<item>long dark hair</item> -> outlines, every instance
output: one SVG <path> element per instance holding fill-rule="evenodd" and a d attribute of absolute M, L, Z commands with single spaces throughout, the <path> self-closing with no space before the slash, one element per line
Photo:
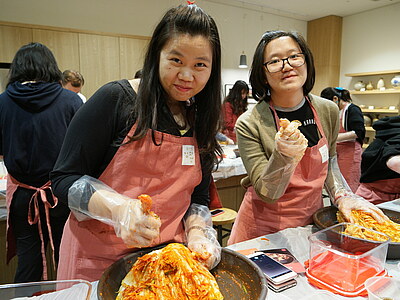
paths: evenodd
<path fill-rule="evenodd" d="M 234 114 L 238 116 L 245 112 L 247 110 L 248 100 L 247 95 L 243 100 L 242 97 L 242 91 L 245 90 L 248 95 L 249 89 L 249 88 L 246 82 L 242 80 L 239 80 L 235 82 L 235 83 L 224 100 L 224 102 L 228 102 L 232 105 L 233 111 Z"/>
<path fill-rule="evenodd" d="M 252 87 L 252 95 L 257 101 L 264 100 L 270 101 L 270 93 L 265 72 L 264 61 L 264 50 L 268 43 L 277 38 L 287 36 L 295 40 L 300 47 L 301 51 L 305 56 L 307 69 L 307 78 L 305 83 L 303 86 L 303 95 L 306 96 L 313 88 L 315 81 L 315 67 L 312 53 L 305 40 L 298 32 L 290 31 L 282 31 L 268 31 L 264 33 L 254 53 L 250 76 L 250 83 Z"/>
<path fill-rule="evenodd" d="M 221 105 L 221 49 L 219 35 L 215 21 L 198 6 L 192 5 L 182 5 L 168 10 L 155 29 L 148 45 L 142 70 L 142 76 L 138 91 L 137 99 L 133 114 L 136 121 L 137 128 L 131 139 L 136 140 L 143 138 L 148 129 L 156 130 L 159 114 L 165 111 L 167 95 L 161 84 L 159 76 L 159 64 L 161 51 L 168 41 L 177 35 L 186 34 L 193 36 L 201 35 L 208 39 L 212 48 L 212 68 L 210 77 L 205 87 L 196 95 L 194 104 L 186 108 L 188 121 L 194 132 L 199 148 L 205 171 L 211 171 L 218 160 L 216 155 L 221 155 L 222 151 L 215 137 L 218 130 Z"/>
<path fill-rule="evenodd" d="M 21 47 L 16 53 L 10 68 L 7 86 L 15 82 L 33 81 L 50 82 L 60 82 L 62 78 L 62 74 L 57 64 L 55 57 L 48 47 L 40 43 L 30 43 Z"/>

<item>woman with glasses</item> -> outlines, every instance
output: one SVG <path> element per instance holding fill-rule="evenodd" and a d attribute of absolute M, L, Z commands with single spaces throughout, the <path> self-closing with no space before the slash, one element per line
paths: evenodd
<path fill-rule="evenodd" d="M 352 103 L 352 99 L 348 90 L 338 87 L 326 87 L 321 93 L 321 97 L 331 100 L 338 105 L 339 109 L 340 127 L 336 145 L 338 162 L 340 170 L 346 181 L 353 192 L 355 193 L 360 183 L 362 146 L 365 135 L 365 128 L 363 115 L 360 108 L 356 105 Z"/>
<path fill-rule="evenodd" d="M 370 212 L 380 223 L 386 218 L 381 211 L 369 202 L 353 194 L 342 179 L 336 160 L 336 140 L 339 129 L 338 107 L 331 102 L 310 94 L 315 80 L 315 72 L 312 54 L 303 37 L 294 32 L 276 31 L 268 31 L 262 37 L 255 51 L 251 68 L 250 79 L 253 95 L 258 102 L 252 111 L 248 111 L 241 115 L 235 125 L 240 153 L 248 175 L 241 182 L 247 190 L 240 208 L 228 244 L 236 243 L 291 227 L 303 226 L 312 223 L 312 214 L 323 206 L 322 189 L 325 187 L 332 201 L 350 222 L 351 209 L 359 209 Z"/>

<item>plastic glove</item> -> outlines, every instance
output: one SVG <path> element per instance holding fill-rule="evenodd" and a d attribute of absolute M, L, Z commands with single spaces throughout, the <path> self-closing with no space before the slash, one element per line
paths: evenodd
<path fill-rule="evenodd" d="M 160 218 L 154 214 L 149 214 L 144 212 L 142 202 L 137 199 L 128 199 L 121 204 L 115 207 L 112 211 L 112 219 L 114 222 L 114 229 L 117 236 L 121 238 L 128 247 L 147 247 L 151 245 L 153 240 L 159 236 L 159 231 L 161 224 Z"/>
<path fill-rule="evenodd" d="M 299 121 L 294 121 L 290 122 L 286 119 L 280 119 L 280 127 L 275 137 L 275 146 L 278 152 L 287 157 L 291 157 L 297 162 L 301 160 L 307 148 L 308 142 L 304 135 L 300 131 L 298 128 L 301 124 Z"/>
<path fill-rule="evenodd" d="M 83 176 L 73 184 L 69 190 L 68 197 L 68 203 L 71 210 L 79 221 L 87 220 L 89 218 L 98 220 L 114 227 L 116 235 L 121 238 L 128 247 L 147 247 L 151 245 L 152 240 L 159 236 L 161 221 L 157 215 L 148 211 L 147 206 L 144 208 L 141 201 L 137 199 L 132 199 L 118 193 L 102 182 L 89 176 Z"/>
<path fill-rule="evenodd" d="M 188 248 L 197 253 L 200 260 L 209 270 L 213 268 L 221 261 L 221 247 L 217 240 L 217 234 L 215 230 L 212 226 L 211 215 L 208 207 L 197 204 L 191 204 L 191 205 L 185 215 L 184 219 L 184 223 L 187 240 Z"/>
<path fill-rule="evenodd" d="M 353 219 L 351 212 L 353 210 L 360 210 L 370 214 L 377 222 L 382 223 L 389 220 L 389 218 L 376 206 L 370 202 L 359 196 L 352 193 L 347 195 L 341 196 L 336 202 L 339 210 L 349 222 L 354 223 L 357 221 Z"/>
<path fill-rule="evenodd" d="M 380 223 L 384 222 L 385 220 L 389 220 L 380 209 L 373 204 L 361 197 L 353 193 L 341 173 L 339 167 L 337 160 L 337 156 L 335 155 L 329 159 L 328 171 L 328 175 L 325 184 L 325 188 L 328 193 L 333 204 L 336 205 L 343 215 L 344 215 L 345 219 L 352 223 L 355 223 L 355 221 L 352 217 L 351 210 L 361 210 L 371 214 L 376 221 Z"/>

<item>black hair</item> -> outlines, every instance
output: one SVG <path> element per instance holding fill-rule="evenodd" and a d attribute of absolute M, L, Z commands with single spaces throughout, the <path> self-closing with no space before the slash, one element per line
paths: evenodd
<path fill-rule="evenodd" d="M 245 90 L 248 94 L 249 90 L 249 87 L 246 82 L 242 80 L 239 80 L 235 82 L 235 83 L 224 100 L 224 102 L 228 102 L 231 103 L 233 110 L 234 115 L 239 115 L 243 113 L 247 110 L 248 100 L 247 95 L 244 100 L 243 98 L 242 100 L 242 91 Z"/>
<path fill-rule="evenodd" d="M 142 76 L 142 69 L 138 69 L 140 70 L 137 70 L 134 76 L 135 79 L 143 77 Z"/>
<path fill-rule="evenodd" d="M 161 84 L 159 76 L 159 64 L 161 51 L 170 39 L 182 34 L 188 34 L 192 36 L 203 36 L 209 40 L 212 50 L 212 68 L 210 77 L 204 88 L 196 95 L 194 104 L 186 108 L 189 125 L 194 128 L 194 132 L 200 151 L 200 155 L 203 160 L 206 171 L 211 171 L 218 160 L 216 156 L 223 153 L 215 137 L 219 127 L 219 120 L 221 105 L 221 50 L 219 34 L 214 20 L 197 5 L 182 5 L 168 10 L 156 27 L 148 45 L 142 70 L 142 76 L 138 91 L 137 99 L 133 114 L 137 127 L 131 139 L 138 140 L 145 136 L 148 129 L 157 129 L 158 115 L 167 109 L 166 100 L 167 96 Z"/>
<path fill-rule="evenodd" d="M 250 74 L 250 83 L 252 87 L 252 96 L 258 101 L 265 100 L 270 101 L 270 96 L 269 87 L 265 73 L 264 60 L 264 51 L 268 43 L 275 39 L 286 36 L 290 37 L 296 41 L 305 57 L 307 69 L 307 79 L 303 86 L 303 95 L 305 96 L 309 94 L 313 87 L 315 82 L 315 67 L 312 53 L 305 40 L 300 33 L 293 31 L 282 31 L 278 30 L 276 31 L 269 31 L 265 32 L 256 48 L 253 58 Z"/>
<path fill-rule="evenodd" d="M 11 64 L 7 86 L 12 83 L 17 82 L 31 81 L 52 82 L 61 82 L 62 74 L 57 64 L 55 57 L 48 47 L 40 43 L 34 42 L 36 43 L 30 43 L 21 47 L 16 53 Z"/>
<path fill-rule="evenodd" d="M 335 96 L 342 100 L 346 102 L 352 102 L 351 96 L 349 91 L 343 88 L 335 87 L 337 88 L 330 87 L 324 88 L 321 92 L 320 96 L 324 98 L 329 100 L 333 100 L 334 95 Z"/>

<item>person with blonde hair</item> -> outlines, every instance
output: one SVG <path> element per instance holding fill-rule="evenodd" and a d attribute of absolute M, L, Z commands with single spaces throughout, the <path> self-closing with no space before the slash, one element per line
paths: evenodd
<path fill-rule="evenodd" d="M 85 103 L 87 99 L 86 98 L 81 92 L 81 90 L 84 84 L 84 79 L 81 73 L 77 71 L 73 70 L 65 70 L 62 74 L 62 86 L 66 89 L 70 90 L 78 94 L 81 99 Z"/>

